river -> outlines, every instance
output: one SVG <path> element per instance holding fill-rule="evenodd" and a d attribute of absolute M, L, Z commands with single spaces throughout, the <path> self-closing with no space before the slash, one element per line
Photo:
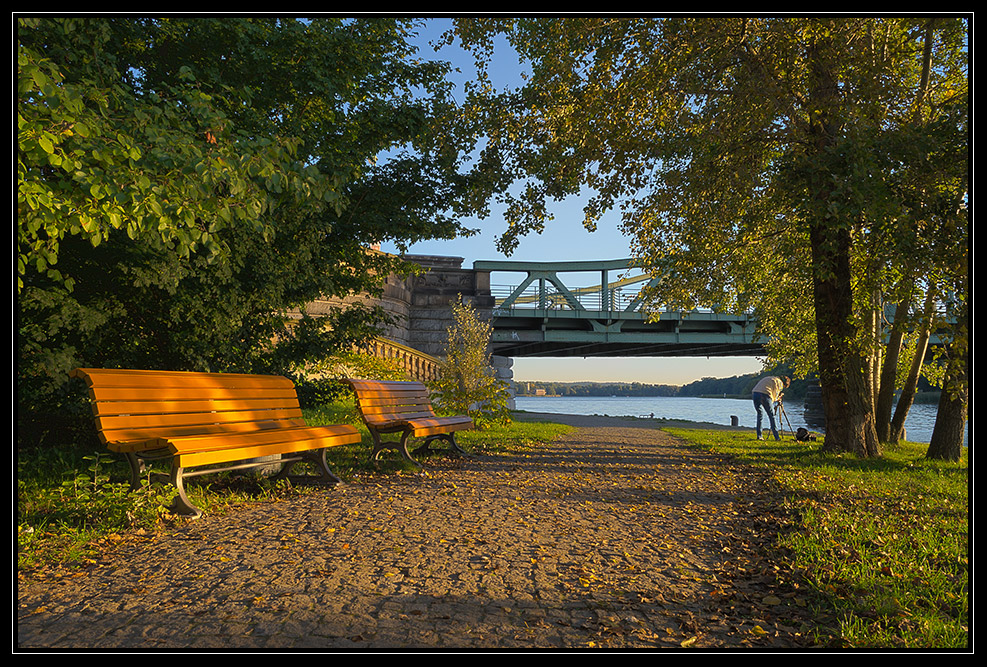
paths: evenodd
<path fill-rule="evenodd" d="M 720 398 L 673 397 L 580 397 L 520 396 L 516 398 L 516 408 L 523 411 L 562 414 L 649 417 L 730 425 L 732 416 L 737 417 L 739 426 L 754 429 L 756 424 L 756 414 L 751 400 Z M 930 443 L 937 409 L 936 404 L 914 404 L 910 409 L 905 425 L 908 441 Z M 787 418 L 782 417 L 779 426 L 787 432 L 803 427 L 818 431 L 805 424 L 801 403 L 784 405 Z M 770 433 L 768 420 L 765 415 L 764 427 Z"/>

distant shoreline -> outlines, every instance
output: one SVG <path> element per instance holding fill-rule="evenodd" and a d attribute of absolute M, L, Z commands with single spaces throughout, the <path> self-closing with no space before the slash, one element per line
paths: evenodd
<path fill-rule="evenodd" d="M 520 410 L 512 411 L 512 416 L 518 421 L 540 421 L 556 423 L 580 427 L 614 425 L 631 423 L 637 426 L 651 426 L 659 428 L 671 427 L 676 428 L 696 428 L 735 431 L 753 431 L 751 427 L 725 425 L 708 422 L 701 422 L 653 417 L 616 416 L 602 415 L 584 415 L 553 413 L 531 412 Z"/>

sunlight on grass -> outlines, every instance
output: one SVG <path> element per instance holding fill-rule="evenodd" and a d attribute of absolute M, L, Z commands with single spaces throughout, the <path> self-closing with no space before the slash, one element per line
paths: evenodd
<path fill-rule="evenodd" d="M 797 522 L 798 529 L 781 537 L 777 547 L 792 554 L 793 564 L 836 611 L 845 647 L 892 648 L 966 648 L 969 641 L 969 473 L 966 458 L 958 464 L 925 459 L 926 444 L 906 443 L 887 448 L 880 459 L 860 459 L 851 455 L 819 454 L 819 443 L 756 441 L 749 433 L 670 429 L 672 433 L 697 446 L 737 457 L 753 465 L 769 467 L 787 499 L 787 509 Z"/>

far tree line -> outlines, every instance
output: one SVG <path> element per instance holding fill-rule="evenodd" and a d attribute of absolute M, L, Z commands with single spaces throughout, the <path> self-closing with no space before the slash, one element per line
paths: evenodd
<path fill-rule="evenodd" d="M 516 383 L 516 390 L 519 395 L 532 395 L 541 392 L 549 396 L 572 397 L 600 397 L 607 396 L 630 397 L 710 397 L 749 398 L 754 386 L 766 373 L 758 373 L 719 378 L 707 377 L 682 385 L 658 384 L 635 382 L 579 382 L 525 381 Z M 785 393 L 785 399 L 790 402 L 804 400 L 809 387 L 818 383 L 818 379 L 812 377 L 807 379 L 794 379 Z M 939 390 L 923 378 L 919 381 L 918 394 L 927 398 L 938 397 Z M 770 371 L 770 374 L 783 375 L 791 371 Z"/>

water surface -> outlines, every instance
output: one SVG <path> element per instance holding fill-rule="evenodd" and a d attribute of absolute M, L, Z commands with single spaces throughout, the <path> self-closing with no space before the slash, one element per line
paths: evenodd
<path fill-rule="evenodd" d="M 736 417 L 739 426 L 754 429 L 756 424 L 756 414 L 751 400 L 722 398 L 670 397 L 537 397 L 521 396 L 516 399 L 516 409 L 534 412 L 565 414 L 650 417 L 728 425 L 732 424 L 731 417 Z M 915 404 L 910 409 L 905 425 L 908 440 L 916 442 L 930 442 L 937 410 L 936 404 Z M 789 432 L 802 427 L 820 431 L 807 425 L 803 414 L 802 403 L 785 404 L 785 414 L 780 417 L 779 427 Z M 768 429 L 768 422 L 765 416 L 764 428 Z"/>

